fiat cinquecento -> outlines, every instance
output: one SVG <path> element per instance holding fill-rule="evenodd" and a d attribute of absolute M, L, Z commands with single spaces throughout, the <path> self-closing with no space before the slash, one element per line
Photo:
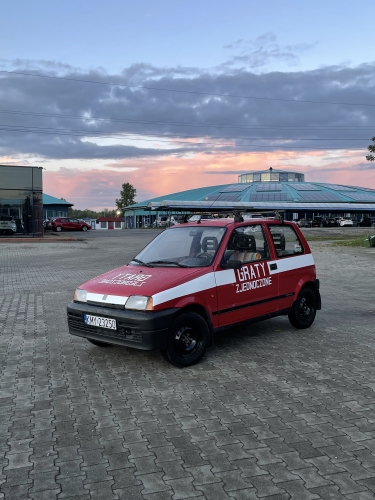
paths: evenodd
<path fill-rule="evenodd" d="M 297 225 L 278 218 L 244 218 L 240 213 L 232 218 L 215 218 L 179 224 L 165 230 L 157 236 L 127 264 L 88 281 L 77 288 L 67 309 L 69 330 L 71 334 L 83 337 L 96 346 L 118 345 L 147 350 L 160 350 L 168 361 L 179 367 L 192 365 L 201 359 L 217 331 L 247 322 L 252 322 L 287 314 L 291 325 L 300 330 L 311 326 L 321 305 L 319 286 L 313 256 L 308 244 Z"/>

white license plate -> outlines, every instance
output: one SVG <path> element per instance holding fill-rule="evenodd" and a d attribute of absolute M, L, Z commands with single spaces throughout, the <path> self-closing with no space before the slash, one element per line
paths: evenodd
<path fill-rule="evenodd" d="M 85 314 L 84 317 L 84 323 L 88 325 L 93 326 L 110 329 L 115 330 L 116 330 L 116 320 L 114 319 L 107 318 L 90 315 Z"/>

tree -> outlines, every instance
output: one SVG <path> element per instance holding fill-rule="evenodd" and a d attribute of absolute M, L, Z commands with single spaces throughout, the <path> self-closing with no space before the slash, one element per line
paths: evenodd
<path fill-rule="evenodd" d="M 116 210 L 110 210 L 106 208 L 99 212 L 88 209 L 82 209 L 84 210 L 70 208 L 69 206 L 68 210 L 68 214 L 70 217 L 79 218 L 85 218 L 96 219 L 101 216 L 105 216 L 107 217 L 112 216 L 116 216 Z"/>
<path fill-rule="evenodd" d="M 136 189 L 129 183 L 124 183 L 122 186 L 122 190 L 120 193 L 120 198 L 116 200 L 116 204 L 117 208 L 123 212 L 125 207 L 126 207 L 135 203 Z"/>
<path fill-rule="evenodd" d="M 370 153 L 375 153 L 375 141 L 375 137 L 372 137 L 372 140 L 374 143 L 373 145 L 369 145 L 368 148 L 367 148 Z M 375 161 L 375 157 L 374 154 L 370 154 L 366 156 L 366 159 L 369 161 Z"/>

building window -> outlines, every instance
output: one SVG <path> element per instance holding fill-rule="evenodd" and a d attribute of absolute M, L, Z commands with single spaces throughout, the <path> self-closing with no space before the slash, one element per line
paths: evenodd
<path fill-rule="evenodd" d="M 116 229 L 120 229 L 121 227 L 121 221 L 115 221 L 115 227 Z"/>
<path fill-rule="evenodd" d="M 288 174 L 286 173 L 281 173 L 280 172 L 279 177 L 280 182 L 287 182 L 288 180 Z"/>
<path fill-rule="evenodd" d="M 107 222 L 103 221 L 101 221 L 100 224 L 100 228 L 102 229 L 106 229 L 107 227 Z"/>

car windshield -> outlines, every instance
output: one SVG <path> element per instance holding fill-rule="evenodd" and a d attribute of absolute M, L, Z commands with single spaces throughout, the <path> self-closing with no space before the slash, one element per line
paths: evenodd
<path fill-rule="evenodd" d="M 203 225 L 198 228 L 189 226 L 181 227 L 176 227 L 165 231 L 159 235 L 142 250 L 131 262 L 132 265 L 146 265 L 150 267 L 205 267 L 211 265 L 216 254 L 226 229 L 221 227 L 208 227 Z"/>

